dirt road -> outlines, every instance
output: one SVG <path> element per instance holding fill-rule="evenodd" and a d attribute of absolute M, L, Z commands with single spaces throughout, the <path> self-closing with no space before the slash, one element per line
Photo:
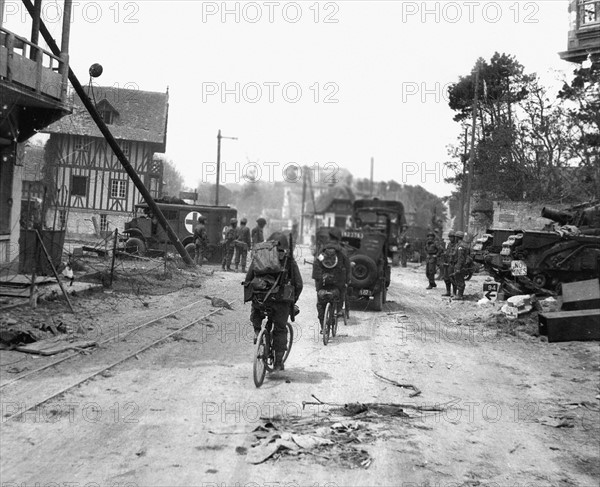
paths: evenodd
<path fill-rule="evenodd" d="M 494 308 L 478 308 L 475 297 L 485 276 L 475 276 L 466 286 L 473 299 L 461 303 L 440 297 L 441 289 L 426 291 L 422 267 L 394 268 L 385 312 L 354 309 L 349 323 L 327 347 L 321 342 L 316 320 L 315 294 L 308 265 L 301 265 L 305 286 L 295 327 L 296 339 L 284 373 L 268 376 L 262 388 L 256 389 L 252 380 L 252 331 L 248 322 L 249 306 L 241 303 L 241 274 L 224 273 L 202 274 L 202 288 L 188 287 L 168 295 L 129 300 L 104 293 L 78 301 L 115 337 L 90 354 L 83 354 L 3 387 L 18 376 L 1 369 L 2 414 L 1 437 L 2 486 L 66 485 L 153 486 L 294 486 L 390 485 L 417 486 L 596 486 L 600 483 L 599 400 L 600 359 L 598 342 L 549 344 L 538 337 L 492 325 Z M 134 353 L 133 357 L 15 419 L 6 418 Z M 123 330 L 197 300 L 198 304 L 128 336 Z M 209 313 L 213 314 L 146 351 L 135 354 L 138 349 Z M 214 308 L 204 294 L 232 301 L 233 310 Z M 374 403 L 370 409 L 352 410 L 319 403 Z M 394 385 L 388 380 L 414 385 L 418 390 Z M 2 352 L 2 364 L 15 357 Z M 32 371 L 36 360 L 26 361 Z"/>

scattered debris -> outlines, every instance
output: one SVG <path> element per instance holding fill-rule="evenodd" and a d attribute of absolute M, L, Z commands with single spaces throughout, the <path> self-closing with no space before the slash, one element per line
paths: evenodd
<path fill-rule="evenodd" d="M 421 391 L 415 386 L 411 384 L 403 384 L 387 378 L 381 375 L 374 371 L 373 370 L 373 374 L 378 378 L 384 381 L 392 384 L 398 387 L 403 388 L 408 388 L 413 390 L 414 392 L 408 397 L 413 397 L 417 396 L 421 394 Z"/>
<path fill-rule="evenodd" d="M 0 333 L 0 343 L 4 345 L 11 346 L 32 343 L 36 342 L 37 338 L 32 334 L 34 333 L 28 331 L 14 330 L 2 330 Z"/>
<path fill-rule="evenodd" d="M 507 317 L 512 318 L 516 318 L 520 315 L 530 312 L 533 308 L 531 303 L 532 297 L 531 295 L 516 295 L 518 296 L 513 296 L 507 299 L 506 304 L 502 306 L 501 310 Z"/>
<path fill-rule="evenodd" d="M 52 355 L 74 349 L 82 349 L 96 345 L 96 341 L 86 340 L 80 340 L 76 339 L 72 341 L 67 341 L 61 337 L 57 337 L 52 339 L 42 340 L 26 345 L 16 347 L 16 350 L 22 352 L 43 355 Z"/>
<path fill-rule="evenodd" d="M 545 313 L 550 312 L 554 312 L 559 310 L 560 306 L 557 300 L 553 297 L 549 297 L 542 300 L 536 301 L 536 309 L 540 312 Z"/>
<path fill-rule="evenodd" d="M 265 419 L 265 423 L 254 429 L 246 439 L 250 447 L 240 446 L 236 448 L 237 455 L 246 455 L 246 462 L 253 464 L 262 463 L 271 458 L 278 459 L 284 455 L 295 456 L 307 455 L 315 459 L 317 463 L 330 466 L 334 464 L 347 468 L 369 468 L 373 460 L 368 452 L 359 445 L 373 442 L 382 435 L 370 430 L 367 424 L 341 422 L 334 419 L 313 417 L 307 418 L 299 417 L 285 418 L 277 417 L 269 419 Z"/>
<path fill-rule="evenodd" d="M 555 417 L 553 416 L 543 416 L 535 420 L 540 424 L 557 428 L 573 428 L 574 426 L 573 422 L 573 418 L 566 416 Z"/>
<path fill-rule="evenodd" d="M 216 308 L 225 308 L 230 310 L 234 310 L 233 309 L 230 304 L 226 301 L 220 298 L 215 297 L 205 296 L 205 298 L 211 300 L 211 305 Z"/>

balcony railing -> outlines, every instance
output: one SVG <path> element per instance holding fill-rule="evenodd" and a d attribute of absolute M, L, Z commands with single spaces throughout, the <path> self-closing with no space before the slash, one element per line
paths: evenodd
<path fill-rule="evenodd" d="M 51 98 L 62 103 L 67 102 L 68 72 L 68 55 L 64 54 L 62 58 L 5 29 L 0 26 L 0 80 L 5 80 L 38 95 Z"/>

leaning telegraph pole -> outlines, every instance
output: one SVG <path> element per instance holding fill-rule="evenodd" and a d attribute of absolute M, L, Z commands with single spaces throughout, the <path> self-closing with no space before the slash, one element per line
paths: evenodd
<path fill-rule="evenodd" d="M 465 205 L 464 226 L 463 230 L 466 234 L 469 229 L 470 205 L 473 174 L 473 169 L 475 153 L 475 143 L 476 123 L 477 115 L 478 95 L 479 73 L 479 65 L 476 69 L 474 96 L 472 111 L 472 123 L 471 144 L 471 148 L 469 158 L 469 163 L 467 179 L 467 187 L 465 197 Z"/>
<path fill-rule="evenodd" d="M 133 167 L 131 165 L 110 131 L 98 113 L 95 106 L 89 98 L 72 69 L 69 66 L 68 77 L 70 82 L 79 97 L 100 131 L 113 151 L 126 172 L 148 205 L 149 208 L 157 219 L 159 224 L 163 227 L 171 242 L 183 259 L 186 264 L 194 266 L 194 262 L 190 257 L 180 240 L 171 227 Z M 46 27 L 44 22 L 40 18 L 40 30 L 48 46 L 56 56 L 60 56 L 61 52 L 52 36 Z M 34 16 L 34 7 L 30 0 L 23 0 L 23 3 L 32 17 Z"/>

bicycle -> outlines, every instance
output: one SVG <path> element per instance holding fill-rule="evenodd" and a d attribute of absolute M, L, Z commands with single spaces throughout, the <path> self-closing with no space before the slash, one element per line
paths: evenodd
<path fill-rule="evenodd" d="M 275 350 L 273 344 L 273 331 L 274 323 L 272 317 L 272 311 L 267 308 L 267 320 L 262 324 L 260 333 L 257 338 L 253 368 L 253 377 L 255 385 L 258 388 L 262 386 L 267 371 L 272 373 L 275 363 Z M 290 353 L 293 342 L 294 332 L 291 323 L 286 322 L 287 332 L 287 345 L 286 350 L 282 359 L 283 363 L 285 363 Z"/>
<path fill-rule="evenodd" d="M 336 337 L 338 326 L 338 320 L 340 313 L 346 327 L 349 315 L 347 298 L 345 299 L 342 307 L 340 309 L 340 299 L 338 289 L 332 290 L 322 290 L 322 299 L 327 302 L 324 314 L 323 323 L 323 342 L 326 347 L 329 341 L 329 336 Z"/>

